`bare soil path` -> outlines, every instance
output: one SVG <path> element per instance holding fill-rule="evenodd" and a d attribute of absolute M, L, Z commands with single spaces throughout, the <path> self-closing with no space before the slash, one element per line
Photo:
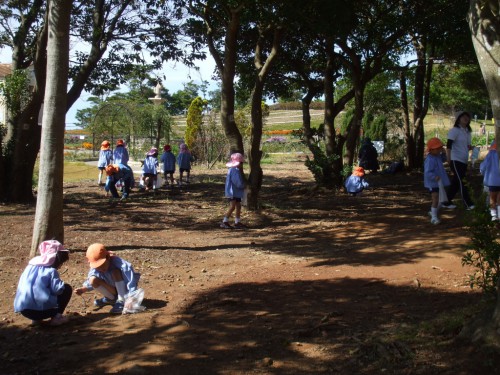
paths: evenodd
<path fill-rule="evenodd" d="M 208 170 L 194 168 L 192 185 L 184 189 L 162 190 L 156 194 L 133 191 L 129 202 L 110 209 L 102 190 L 89 181 L 65 185 L 65 244 L 71 251 L 70 261 L 61 271 L 63 279 L 75 288 L 81 285 L 88 271 L 84 253 L 90 243 L 101 242 L 118 255 L 130 261 L 141 274 L 141 285 L 145 290 L 145 312 L 133 315 L 111 315 L 108 308 L 94 309 L 91 294 L 73 297 L 67 309 L 72 321 L 62 327 L 31 327 L 26 319 L 13 313 L 12 305 L 18 279 L 28 260 L 35 206 L 0 205 L 0 231 L 2 240 L 0 250 L 0 339 L 2 362 L 0 374 L 86 374 L 107 373 L 162 374 L 455 374 L 490 373 L 498 364 L 498 357 L 456 340 L 458 329 L 445 318 L 446 314 L 480 302 L 481 295 L 467 286 L 468 269 L 461 266 L 462 247 L 467 241 L 460 210 L 443 212 L 442 225 L 432 226 L 426 214 L 429 203 L 420 174 L 380 175 L 367 176 L 373 188 L 362 197 L 349 197 L 341 193 L 313 189 L 312 177 L 301 162 L 266 166 L 261 210 L 257 212 L 243 211 L 243 220 L 251 229 L 244 231 L 229 231 L 217 227 L 226 206 L 222 195 L 226 169 Z"/>

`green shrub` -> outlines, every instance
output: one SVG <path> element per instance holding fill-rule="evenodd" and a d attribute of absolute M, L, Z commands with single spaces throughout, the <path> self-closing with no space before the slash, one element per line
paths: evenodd
<path fill-rule="evenodd" d="M 475 272 L 469 276 L 469 281 L 471 288 L 478 287 L 486 292 L 496 294 L 497 281 L 500 274 L 500 244 L 498 240 L 500 233 L 496 222 L 492 222 L 489 210 L 485 202 L 486 198 L 483 194 L 483 198 L 475 203 L 475 209 L 466 218 L 466 222 L 471 242 L 466 245 L 467 252 L 462 259 L 462 265 L 467 265 L 475 268 Z"/>
<path fill-rule="evenodd" d="M 333 170 L 333 162 L 339 158 L 339 155 L 334 155 L 328 156 L 318 145 L 314 145 L 310 147 L 313 154 L 312 160 L 308 155 L 305 162 L 306 167 L 310 170 L 313 175 L 316 182 L 321 185 L 329 185 L 336 180 Z"/>

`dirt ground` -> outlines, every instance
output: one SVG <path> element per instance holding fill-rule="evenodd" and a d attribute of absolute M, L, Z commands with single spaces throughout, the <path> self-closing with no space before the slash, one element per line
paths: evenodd
<path fill-rule="evenodd" d="M 76 289 L 87 275 L 86 247 L 96 241 L 132 263 L 142 275 L 140 285 L 145 291 L 144 312 L 132 315 L 110 315 L 109 308 L 93 308 L 94 293 L 73 297 L 67 310 L 71 322 L 61 327 L 31 327 L 28 320 L 13 312 L 13 301 L 18 279 L 27 262 L 35 207 L 27 205 L 1 205 L 0 289 L 1 374 L 86 374 L 109 373 L 152 374 L 482 374 L 498 372 L 499 355 L 456 339 L 461 326 L 448 317 L 465 308 L 481 303 L 481 294 L 467 286 L 469 270 L 461 266 L 462 246 L 468 241 L 462 221 L 463 209 L 444 211 L 441 225 L 431 225 L 426 214 L 430 205 L 419 173 L 367 176 L 373 188 L 358 198 L 315 189 L 313 178 L 301 162 L 264 166 L 263 207 L 259 212 L 243 211 L 242 219 L 250 228 L 244 231 L 219 229 L 219 224 L 226 205 L 222 195 L 226 169 L 193 168 L 192 182 L 186 189 L 162 190 L 156 194 L 133 191 L 129 202 L 110 209 L 103 191 L 93 181 L 65 184 L 65 244 L 71 251 L 70 261 L 60 269 L 63 279 Z"/>

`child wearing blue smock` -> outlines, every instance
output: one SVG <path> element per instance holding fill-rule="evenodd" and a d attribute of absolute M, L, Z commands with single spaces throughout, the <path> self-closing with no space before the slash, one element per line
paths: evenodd
<path fill-rule="evenodd" d="M 97 165 L 99 170 L 98 179 L 98 183 L 99 187 L 101 185 L 102 177 L 104 171 L 107 166 L 112 163 L 113 159 L 113 154 L 111 150 L 110 149 L 110 142 L 106 140 L 102 142 L 101 147 L 99 154 L 98 164 Z"/>
<path fill-rule="evenodd" d="M 55 240 L 48 240 L 41 243 L 38 248 L 40 255 L 30 260 L 28 265 L 20 277 L 14 302 L 14 310 L 27 318 L 32 320 L 32 324 L 43 324 L 45 319 L 50 319 L 48 324 L 54 326 L 63 324 L 68 321 L 68 317 L 63 315 L 64 311 L 70 300 L 72 295 L 72 289 L 70 285 L 61 280 L 58 269 L 63 263 L 69 259 L 69 252 L 64 248 L 62 244 Z"/>
<path fill-rule="evenodd" d="M 226 164 L 229 169 L 226 177 L 225 188 L 225 196 L 229 201 L 230 205 L 224 217 L 220 228 L 229 229 L 245 229 L 246 225 L 242 224 L 240 220 L 241 212 L 241 203 L 245 190 L 246 182 L 243 173 L 244 156 L 240 153 L 235 153 L 231 155 L 231 161 Z M 229 219 L 232 214 L 235 210 L 235 222 L 233 227 L 229 223 Z"/>
<path fill-rule="evenodd" d="M 157 177 L 158 159 L 157 161 L 158 152 L 157 148 L 153 147 L 148 152 L 142 164 L 142 175 L 144 186 L 146 190 L 150 190 L 151 188 L 154 190 L 156 189 Z"/>
<path fill-rule="evenodd" d="M 179 153 L 177 157 L 177 162 L 179 166 L 180 175 L 179 184 L 180 185 L 182 185 L 184 172 L 186 173 L 186 183 L 190 182 L 191 159 L 192 156 L 186 144 L 182 143 L 179 147 Z"/>
<path fill-rule="evenodd" d="M 123 139 L 119 139 L 117 142 L 116 147 L 113 154 L 113 159 L 115 164 L 119 164 L 128 165 L 129 157 L 129 155 L 124 143 Z"/>
<path fill-rule="evenodd" d="M 450 181 L 443 165 L 443 161 L 446 160 L 446 156 L 443 144 L 439 138 L 430 138 L 427 143 L 427 151 L 428 153 L 424 161 L 424 186 L 431 194 L 431 209 L 430 213 L 431 219 L 431 224 L 439 224 L 440 220 L 438 217 L 438 212 L 440 207 L 439 200 L 440 181 L 442 184 L 442 188 L 450 185 Z"/>
<path fill-rule="evenodd" d="M 141 275 L 135 271 L 131 264 L 107 250 L 103 244 L 95 243 L 88 247 L 86 255 L 90 268 L 87 279 L 81 288 L 77 288 L 74 292 L 78 295 L 95 290 L 102 294 L 102 298 L 93 300 L 96 307 L 103 307 L 107 305 L 112 305 L 111 313 L 122 314 L 126 295 L 134 291 L 138 288 L 138 283 Z"/>
<path fill-rule="evenodd" d="M 170 180 L 170 186 L 173 187 L 174 181 L 174 177 L 176 161 L 175 155 L 171 152 L 171 146 L 167 144 L 163 147 L 164 152 L 161 156 L 160 160 L 163 164 L 163 169 L 165 184 L 167 184 L 167 181 Z"/>
<path fill-rule="evenodd" d="M 499 220 L 500 214 L 500 173 L 496 142 L 493 142 L 486 157 L 480 165 L 480 171 L 483 176 L 483 184 L 488 187 L 490 212 L 492 221 L 496 221 Z"/>
<path fill-rule="evenodd" d="M 105 190 L 110 191 L 112 195 L 112 199 L 116 199 L 120 197 L 119 196 L 116 187 L 116 183 L 121 181 L 123 185 L 122 201 L 128 198 L 130 192 L 130 188 L 134 186 L 134 178 L 132 169 L 129 166 L 121 164 L 111 164 L 106 167 L 107 181 L 106 179 Z"/>
<path fill-rule="evenodd" d="M 351 175 L 346 179 L 345 184 L 346 191 L 353 196 L 360 195 L 364 189 L 369 187 L 368 182 L 364 178 L 365 173 L 363 167 L 355 167 Z"/>

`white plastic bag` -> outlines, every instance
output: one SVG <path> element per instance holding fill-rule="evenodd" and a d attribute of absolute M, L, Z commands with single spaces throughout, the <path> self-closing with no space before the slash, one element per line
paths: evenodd
<path fill-rule="evenodd" d="M 141 288 L 139 288 L 132 292 L 131 292 L 125 296 L 125 301 L 123 310 L 122 314 L 131 314 L 140 312 L 145 311 L 146 307 L 141 305 L 144 297 L 144 290 Z"/>
<path fill-rule="evenodd" d="M 443 183 L 441 179 L 438 181 L 439 189 L 439 202 L 442 203 L 448 202 L 448 199 L 446 191 Z"/>
<path fill-rule="evenodd" d="M 248 192 L 248 188 L 245 188 L 243 194 L 242 198 L 241 199 L 241 205 L 246 206 L 247 206 L 247 200 Z"/>

